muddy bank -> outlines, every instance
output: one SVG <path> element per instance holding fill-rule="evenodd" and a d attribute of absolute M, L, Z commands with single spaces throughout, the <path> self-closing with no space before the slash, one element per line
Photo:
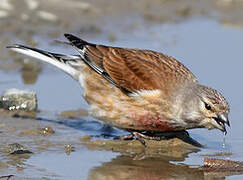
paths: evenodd
<path fill-rule="evenodd" d="M 128 179 L 132 177 L 136 179 L 141 179 L 142 177 L 163 178 L 182 177 L 202 179 L 206 177 L 212 178 L 215 177 L 223 177 L 236 174 L 241 174 L 243 171 L 224 171 L 224 174 L 209 169 L 205 170 L 200 167 L 204 164 L 199 164 L 195 168 L 185 164 L 175 163 L 184 161 L 191 153 L 196 153 L 201 150 L 176 138 L 170 140 L 154 141 L 146 141 L 147 147 L 145 148 L 141 143 L 136 140 L 126 141 L 116 140 L 112 140 L 112 134 L 119 134 L 119 131 L 111 127 L 110 131 L 106 131 L 106 136 L 103 136 L 102 129 L 104 125 L 99 123 L 97 128 L 90 133 L 85 133 L 85 129 L 91 129 L 93 122 L 85 120 L 78 120 L 82 121 L 78 127 L 84 131 L 76 130 L 70 126 L 70 122 L 77 121 L 72 118 L 58 119 L 59 116 L 48 119 L 37 118 L 37 116 L 28 116 L 29 113 L 23 113 L 17 116 L 11 113 L 1 112 L 0 121 L 1 130 L 0 134 L 1 140 L 0 146 L 1 148 L 0 155 L 1 159 L 0 164 L 0 171 L 1 175 L 13 175 L 12 179 L 25 178 L 30 179 L 35 178 L 40 179 L 44 177 L 48 179 L 62 179 L 68 175 L 68 177 L 90 179 L 105 179 L 109 177 L 113 179 Z M 83 166 L 89 167 L 94 160 L 96 165 L 92 168 L 88 168 L 89 174 L 79 175 L 75 173 L 71 175 L 65 171 L 61 172 L 53 170 L 53 164 L 57 169 L 63 167 L 70 166 L 74 169 L 80 166 L 85 171 Z M 116 157 L 99 165 L 95 159 L 100 160 L 92 154 L 100 154 L 103 160 L 105 152 L 111 152 L 116 153 Z M 51 163 L 43 157 L 57 157 L 56 161 L 63 161 L 59 164 Z M 50 169 L 41 166 L 49 164 L 51 165 Z M 39 156 L 41 160 L 34 160 L 34 165 L 32 159 L 38 159 Z M 225 157 L 225 153 L 219 156 Z M 67 161 L 64 159 L 70 159 L 71 161 Z M 76 165 L 76 160 L 80 159 Z"/>
<path fill-rule="evenodd" d="M 102 134 L 103 124 L 97 124 L 100 126 L 100 130 L 93 131 L 93 133 L 88 134 L 84 131 L 76 130 L 70 126 L 68 121 L 72 121 L 72 119 L 66 119 L 63 121 L 57 117 L 50 119 L 42 119 L 35 116 L 24 113 L 18 116 L 12 112 L 8 113 L 1 110 L 0 123 L 1 130 L 0 135 L 1 140 L 0 147 L 0 169 L 1 175 L 7 175 L 11 174 L 15 175 L 15 178 L 27 178 L 42 177 L 41 173 L 46 177 L 50 178 L 53 176 L 48 174 L 48 169 L 42 172 L 38 168 L 38 163 L 31 167 L 28 162 L 33 158 L 46 154 L 54 156 L 59 154 L 65 157 L 72 156 L 73 153 L 77 154 L 80 158 L 83 158 L 83 154 L 88 153 L 92 154 L 93 151 L 109 151 L 118 153 L 131 157 L 135 160 L 152 158 L 156 158 L 179 161 L 183 161 L 186 156 L 190 153 L 200 151 L 198 149 L 177 139 L 173 139 L 168 141 L 154 142 L 147 142 L 148 146 L 145 150 L 144 146 L 136 140 L 128 141 L 112 140 L 112 135 L 105 138 Z M 83 129 L 92 129 L 91 126 L 95 122 L 83 120 L 78 128 Z M 117 130 L 113 129 L 113 134 L 120 134 Z M 64 164 L 60 164 L 56 166 L 65 166 L 65 161 Z M 30 172 L 35 172 L 35 175 L 31 174 Z M 91 155 L 90 157 L 91 162 L 93 161 Z M 81 160 L 80 164 L 84 165 Z M 95 133 L 97 135 L 91 135 Z"/>

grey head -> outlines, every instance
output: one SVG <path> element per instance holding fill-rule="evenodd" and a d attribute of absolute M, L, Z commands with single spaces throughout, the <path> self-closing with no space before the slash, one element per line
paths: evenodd
<path fill-rule="evenodd" d="M 184 107 L 182 110 L 181 117 L 187 125 L 187 127 L 192 128 L 204 128 L 213 129 L 215 128 L 227 133 L 225 126 L 226 123 L 229 127 L 230 125 L 228 117 L 230 110 L 229 105 L 223 95 L 216 90 L 206 86 L 201 85 L 197 83 L 193 83 L 184 89 L 184 96 L 182 102 Z"/>

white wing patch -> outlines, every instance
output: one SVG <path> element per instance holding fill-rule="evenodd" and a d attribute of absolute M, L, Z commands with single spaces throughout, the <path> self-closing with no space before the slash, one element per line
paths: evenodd
<path fill-rule="evenodd" d="M 84 57 L 86 49 L 84 46 L 82 49 L 78 48 L 77 49 L 83 59 L 86 57 Z"/>
<path fill-rule="evenodd" d="M 160 96 L 161 94 L 161 90 L 157 89 L 155 90 L 140 90 L 132 93 L 130 96 L 134 97 L 141 96 L 139 97 L 151 98 L 155 98 Z"/>

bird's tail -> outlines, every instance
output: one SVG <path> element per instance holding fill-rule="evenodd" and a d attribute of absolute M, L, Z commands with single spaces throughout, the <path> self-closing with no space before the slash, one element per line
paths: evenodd
<path fill-rule="evenodd" d="M 38 49 L 16 44 L 16 45 L 6 47 L 12 50 L 32 57 L 48 63 L 53 65 L 62 70 L 71 76 L 75 79 L 78 80 L 79 73 L 78 68 L 81 65 L 82 61 L 80 56 L 78 55 L 66 55 L 53 53 L 45 51 Z"/>

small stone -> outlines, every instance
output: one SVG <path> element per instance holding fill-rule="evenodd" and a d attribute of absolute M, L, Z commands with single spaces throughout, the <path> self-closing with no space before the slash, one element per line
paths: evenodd
<path fill-rule="evenodd" d="M 74 147 L 70 144 L 69 144 L 65 146 L 65 151 L 67 155 L 70 155 L 70 153 L 75 151 L 75 147 Z"/>
<path fill-rule="evenodd" d="M 44 127 L 38 127 L 27 129 L 25 129 L 18 134 L 18 136 L 37 136 L 41 135 L 42 136 L 49 136 L 55 133 L 55 131 L 53 130 L 54 129 L 48 126 Z"/>
<path fill-rule="evenodd" d="M 22 145 L 17 143 L 12 143 L 14 144 L 10 144 L 3 148 L 3 152 L 10 154 L 19 154 L 32 153 L 31 151 L 26 148 Z"/>
<path fill-rule="evenodd" d="M 47 136 L 55 133 L 55 132 L 52 128 L 47 126 L 48 127 L 40 128 L 39 130 L 40 134 L 44 136 Z"/>
<path fill-rule="evenodd" d="M 16 89 L 9 89 L 5 91 L 0 98 L 0 108 L 2 108 L 8 110 L 17 110 L 32 111 L 36 111 L 37 109 L 37 100 L 36 93 L 32 91 Z"/>

